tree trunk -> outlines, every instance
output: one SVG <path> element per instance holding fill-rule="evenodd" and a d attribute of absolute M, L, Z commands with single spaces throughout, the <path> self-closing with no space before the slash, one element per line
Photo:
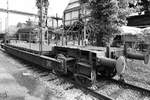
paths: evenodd
<path fill-rule="evenodd" d="M 102 39 L 103 37 L 103 35 L 102 34 L 98 34 L 96 37 L 96 46 L 104 46 L 105 44 Z"/>

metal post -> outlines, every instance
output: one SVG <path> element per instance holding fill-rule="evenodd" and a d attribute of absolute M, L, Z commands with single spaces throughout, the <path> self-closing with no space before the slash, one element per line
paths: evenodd
<path fill-rule="evenodd" d="M 7 39 L 7 19 L 5 17 L 5 39 L 4 43 L 6 44 L 7 42 L 6 37 Z"/>
<path fill-rule="evenodd" d="M 52 17 L 52 28 L 54 28 L 54 21 Z"/>
<path fill-rule="evenodd" d="M 49 37 L 48 26 L 46 32 L 47 36 L 46 34 L 47 38 L 47 45 L 49 41 Z"/>
<path fill-rule="evenodd" d="M 72 37 L 73 41 L 73 45 L 75 45 L 75 34 L 71 35 L 74 37 Z"/>
<path fill-rule="evenodd" d="M 111 57 L 110 53 L 111 53 L 110 49 L 110 45 L 109 44 L 106 48 L 106 57 L 109 58 Z"/>
<path fill-rule="evenodd" d="M 78 45 L 80 45 L 80 37 L 81 31 L 79 31 L 78 34 Z"/>
<path fill-rule="evenodd" d="M 0 32 L 2 32 L 2 20 L 0 18 Z"/>
<path fill-rule="evenodd" d="M 82 31 L 82 30 L 79 30 L 78 35 L 78 45 L 80 45 L 81 38 L 80 40 L 81 37 Z M 81 11 L 79 11 L 79 13 L 78 17 L 79 21 L 82 21 L 81 16 Z"/>
<path fill-rule="evenodd" d="M 85 15 L 86 17 L 85 6 L 83 4 L 83 15 L 85 19 L 84 20 L 84 30 L 83 39 L 85 43 L 86 35 L 86 27 L 87 29 L 86 25 L 87 23 L 86 19 Z M 86 45 L 86 43 L 83 44 Z"/>
<path fill-rule="evenodd" d="M 8 3 L 9 5 L 8 0 L 7 1 L 7 18 L 5 20 L 5 33 L 6 31 L 5 36 L 5 45 L 7 42 L 7 37 L 9 30 L 8 24 L 9 22 L 8 23 L 9 19 L 8 12 L 9 7 Z"/>
<path fill-rule="evenodd" d="M 64 40 L 65 28 L 65 14 L 64 12 L 63 19 L 63 27 L 62 40 L 62 47 L 64 44 Z"/>
<path fill-rule="evenodd" d="M 85 32 L 81 31 L 81 40 L 82 46 L 85 44 L 83 43 L 84 41 L 84 33 Z"/>
<path fill-rule="evenodd" d="M 40 51 L 39 49 L 40 54 L 42 54 L 42 23 L 43 17 L 42 19 L 43 15 L 42 12 L 43 14 L 42 9 L 43 11 L 42 7 L 43 9 L 42 0 L 40 0 L 40 5 L 41 3 L 40 8 L 40 42 L 39 47 Z"/>
<path fill-rule="evenodd" d="M 86 19 L 85 17 L 84 28 L 84 34 L 83 35 L 84 45 L 86 45 L 85 41 L 86 37 Z"/>
<path fill-rule="evenodd" d="M 58 40 L 59 34 L 57 32 L 56 37 L 56 45 L 58 45 Z M 58 30 L 58 20 L 57 17 L 58 19 L 57 14 L 56 12 L 56 16 L 57 28 Z"/>
<path fill-rule="evenodd" d="M 57 20 L 58 17 L 56 12 L 56 17 L 57 27 L 58 29 L 58 18 Z"/>
<path fill-rule="evenodd" d="M 69 32 L 65 32 L 66 35 L 65 36 L 66 40 L 65 38 L 66 41 L 65 42 L 67 46 L 67 33 Z"/>
<path fill-rule="evenodd" d="M 29 43 L 29 49 L 31 49 L 31 32 L 29 32 L 29 41 L 30 45 Z"/>

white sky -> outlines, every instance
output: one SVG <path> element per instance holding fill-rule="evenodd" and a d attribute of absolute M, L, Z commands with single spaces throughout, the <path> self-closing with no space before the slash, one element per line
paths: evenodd
<path fill-rule="evenodd" d="M 24 12 L 37 13 L 37 7 L 35 6 L 36 4 L 36 0 L 8 0 L 9 2 L 9 9 L 13 10 L 24 11 Z M 62 17 L 64 9 L 65 9 L 70 0 L 49 0 L 49 5 L 50 3 L 48 11 L 48 16 L 55 16 L 56 14 L 57 12 L 58 14 L 59 15 L 57 16 Z M 9 25 L 15 25 L 19 22 L 24 22 L 28 19 L 30 18 L 31 20 L 35 20 L 35 18 L 33 17 L 31 18 L 30 16 L 26 16 L 14 14 L 9 14 Z M 1 13 L 0 11 L 0 30 L 5 28 L 5 25 L 6 13 Z M 0 8 L 7 8 L 7 0 L 0 0 Z"/>

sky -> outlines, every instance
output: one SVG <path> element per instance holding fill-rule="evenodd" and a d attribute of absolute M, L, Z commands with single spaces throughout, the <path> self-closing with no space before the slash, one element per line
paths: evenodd
<path fill-rule="evenodd" d="M 24 11 L 24 12 L 37 13 L 36 0 L 8 0 L 9 9 L 13 10 Z M 63 12 L 65 9 L 70 0 L 49 0 L 49 3 L 48 16 L 55 16 L 57 12 L 58 14 L 59 15 L 57 16 L 62 17 L 63 13 Z M 34 17 L 26 16 L 14 14 L 9 14 L 8 18 L 10 19 L 8 21 L 9 25 L 8 23 L 9 27 L 11 25 L 15 25 L 19 22 L 24 22 L 30 18 L 32 20 L 38 20 Z M 6 22 L 7 14 L 5 13 L 0 12 L 0 31 L 4 29 L 6 25 L 5 22 Z M 5 8 L 6 10 L 7 6 L 7 0 L 0 0 L 0 8 Z"/>

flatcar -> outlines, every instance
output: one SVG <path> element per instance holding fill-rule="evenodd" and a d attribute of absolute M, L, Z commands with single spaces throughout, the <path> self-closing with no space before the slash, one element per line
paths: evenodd
<path fill-rule="evenodd" d="M 28 48 L 15 47 L 17 46 L 7 44 L 3 44 L 2 47 L 3 49 L 4 47 L 5 51 L 13 55 L 25 60 L 43 67 L 53 71 L 54 72 L 58 74 L 65 75 L 72 75 L 78 83 L 84 84 L 91 83 L 95 83 L 96 79 L 100 77 L 106 77 L 111 78 L 115 76 L 116 74 L 120 75 L 123 73 L 126 66 L 125 56 L 127 58 L 142 60 L 144 60 L 147 64 L 149 60 L 149 56 L 148 54 L 144 55 L 142 54 L 138 54 L 128 53 L 126 49 L 123 51 L 124 56 L 121 56 L 115 59 L 112 59 L 110 55 L 109 57 L 111 51 L 109 49 L 111 48 L 108 48 L 107 52 L 101 50 L 100 53 L 104 52 L 107 54 L 103 56 L 98 56 L 98 53 L 97 53 L 92 50 L 85 49 L 80 47 L 81 48 L 77 47 L 57 46 L 54 46 L 50 52 L 46 55 L 40 55 L 37 51 L 26 49 Z"/>

